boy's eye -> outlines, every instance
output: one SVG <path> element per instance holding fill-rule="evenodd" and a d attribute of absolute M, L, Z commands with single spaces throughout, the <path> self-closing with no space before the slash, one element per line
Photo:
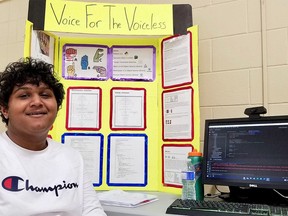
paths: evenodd
<path fill-rule="evenodd" d="M 52 96 L 52 94 L 48 92 L 44 92 L 40 94 L 42 96 L 40 97 L 48 98 Z"/>
<path fill-rule="evenodd" d="M 51 97 L 47 94 L 41 94 L 41 97 L 46 98 Z"/>
<path fill-rule="evenodd" d="M 20 94 L 19 97 L 22 98 L 26 98 L 30 96 L 27 94 Z"/>

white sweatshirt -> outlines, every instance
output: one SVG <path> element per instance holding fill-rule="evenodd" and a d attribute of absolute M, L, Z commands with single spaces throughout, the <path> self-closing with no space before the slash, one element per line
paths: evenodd
<path fill-rule="evenodd" d="M 47 148 L 41 151 L 31 151 L 23 148 L 12 142 L 5 132 L 0 135 L 0 215 L 3 216 L 81 216 L 106 216 L 94 190 L 91 182 L 84 171 L 84 163 L 80 153 L 72 148 L 56 142 L 51 139 L 47 139 L 48 143 Z"/>

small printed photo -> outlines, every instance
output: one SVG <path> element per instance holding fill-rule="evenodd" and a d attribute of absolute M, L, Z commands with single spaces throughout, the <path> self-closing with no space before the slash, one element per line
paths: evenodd
<path fill-rule="evenodd" d="M 50 36 L 44 33 L 45 32 L 38 31 L 37 35 L 38 39 L 41 52 L 43 54 L 47 56 L 49 56 L 50 40 Z"/>

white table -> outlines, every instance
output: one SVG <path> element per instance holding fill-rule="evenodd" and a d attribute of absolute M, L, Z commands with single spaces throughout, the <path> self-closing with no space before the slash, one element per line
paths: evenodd
<path fill-rule="evenodd" d="M 172 214 L 166 214 L 166 210 L 169 206 L 175 199 L 180 198 L 180 195 L 170 194 L 171 193 L 157 192 L 146 192 L 146 191 L 142 193 L 144 193 L 156 195 L 158 198 L 158 200 L 154 202 L 148 204 L 133 208 L 120 207 L 112 206 L 107 206 L 103 205 L 103 207 L 105 211 L 108 216 L 167 216 L 171 216 L 173 215 Z M 174 216 L 176 216 L 177 215 L 173 214 Z"/>

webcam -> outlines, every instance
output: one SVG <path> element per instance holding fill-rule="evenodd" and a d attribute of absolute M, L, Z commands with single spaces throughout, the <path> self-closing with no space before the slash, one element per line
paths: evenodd
<path fill-rule="evenodd" d="M 245 109 L 244 114 L 248 115 L 250 119 L 251 118 L 259 118 L 260 116 L 260 114 L 265 114 L 267 113 L 267 109 L 263 106 L 258 106 L 260 107 L 255 107 L 247 108 Z"/>

